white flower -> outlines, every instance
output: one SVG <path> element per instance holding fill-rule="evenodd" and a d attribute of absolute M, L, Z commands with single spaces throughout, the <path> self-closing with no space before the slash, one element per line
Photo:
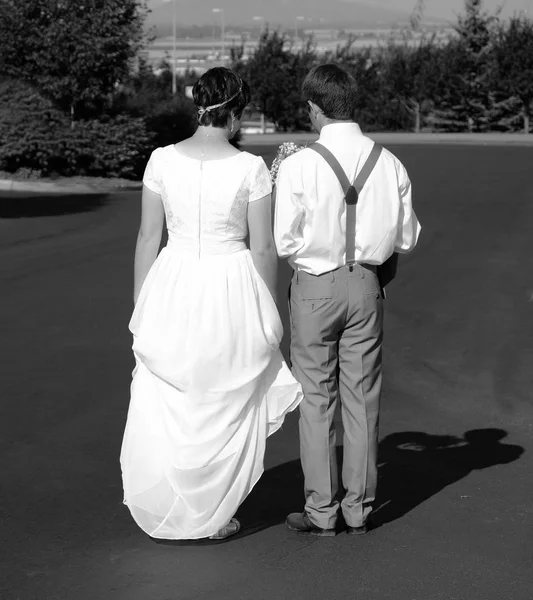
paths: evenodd
<path fill-rule="evenodd" d="M 299 151 L 307 147 L 303 145 L 298 145 L 293 142 L 285 142 L 279 146 L 277 154 L 273 161 L 270 171 L 271 178 L 273 186 L 275 185 L 280 165 L 286 158 Z"/>

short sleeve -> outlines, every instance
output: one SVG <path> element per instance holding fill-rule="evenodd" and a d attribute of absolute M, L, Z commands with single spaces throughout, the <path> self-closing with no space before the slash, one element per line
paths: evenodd
<path fill-rule="evenodd" d="M 272 193 L 272 185 L 270 173 L 264 161 L 261 157 L 257 157 L 251 171 L 249 203 L 260 199 Z"/>
<path fill-rule="evenodd" d="M 143 178 L 143 184 L 149 189 L 157 194 L 161 194 L 161 184 L 157 166 L 157 156 L 158 152 L 156 148 L 152 153 L 148 162 L 146 166 Z"/>

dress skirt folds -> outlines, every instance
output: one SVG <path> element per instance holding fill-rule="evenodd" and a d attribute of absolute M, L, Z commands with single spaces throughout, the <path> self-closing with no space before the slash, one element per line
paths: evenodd
<path fill-rule="evenodd" d="M 193 539 L 212 536 L 227 524 L 262 474 L 266 438 L 281 426 L 285 415 L 299 404 L 303 393 L 282 358 L 279 348 L 283 328 L 273 298 L 257 271 L 245 241 L 248 233 L 247 206 L 271 193 L 270 176 L 262 158 L 243 152 L 222 160 L 202 161 L 180 154 L 178 145 L 155 149 L 148 163 L 143 180 L 145 186 L 162 197 L 169 237 L 168 245 L 162 250 L 145 279 L 130 322 L 136 364 L 131 389 L 131 399 L 121 453 L 124 501 L 140 528 L 154 538 Z"/>
<path fill-rule="evenodd" d="M 276 306 L 265 284 L 255 269 L 249 250 L 242 243 L 224 244 L 224 253 L 197 258 L 172 241 L 160 254 L 145 281 L 130 323 L 136 362 L 131 389 L 131 400 L 121 454 L 125 502 L 139 527 L 154 538 L 177 539 L 196 539 L 213 535 L 229 521 L 262 474 L 266 438 L 280 427 L 287 412 L 293 410 L 301 400 L 301 390 L 282 358 L 279 348 L 283 328 Z"/>

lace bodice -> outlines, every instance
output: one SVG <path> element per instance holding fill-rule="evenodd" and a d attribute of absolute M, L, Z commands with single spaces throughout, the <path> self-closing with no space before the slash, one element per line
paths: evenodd
<path fill-rule="evenodd" d="M 197 254 L 226 253 L 233 242 L 243 242 L 247 235 L 247 204 L 259 199 L 270 193 L 272 189 L 269 172 L 262 158 L 245 152 L 225 159 L 206 161 L 190 158 L 180 153 L 174 146 L 158 148 L 151 154 L 142 182 L 151 190 L 162 195 L 170 241 L 187 247 Z"/>

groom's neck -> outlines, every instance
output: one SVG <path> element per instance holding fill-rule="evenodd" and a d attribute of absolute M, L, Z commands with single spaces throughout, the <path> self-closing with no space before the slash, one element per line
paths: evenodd
<path fill-rule="evenodd" d="M 341 124 L 348 124 L 355 123 L 355 121 L 351 119 L 346 120 L 328 119 L 324 119 L 319 125 L 318 129 L 317 130 L 319 134 L 323 128 L 324 127 L 328 125 Z"/>

